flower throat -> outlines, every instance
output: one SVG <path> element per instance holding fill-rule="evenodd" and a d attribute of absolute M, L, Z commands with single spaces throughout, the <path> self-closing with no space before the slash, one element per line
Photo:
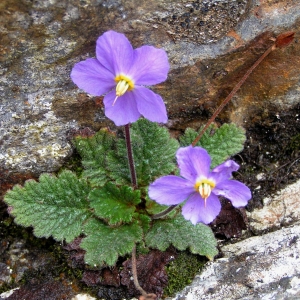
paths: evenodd
<path fill-rule="evenodd" d="M 212 190 L 215 186 L 215 183 L 212 181 L 207 179 L 203 179 L 198 181 L 197 181 L 194 187 L 197 192 L 199 192 L 200 196 L 204 199 L 205 205 L 206 207 L 206 201 L 207 199 L 210 195 Z"/>
<path fill-rule="evenodd" d="M 128 77 L 124 75 L 117 75 L 115 78 L 116 83 L 117 81 L 116 92 L 116 97 L 114 100 L 113 105 L 114 105 L 118 97 L 122 96 L 127 90 L 129 91 L 133 89 L 134 88 L 134 84 L 132 80 Z"/>

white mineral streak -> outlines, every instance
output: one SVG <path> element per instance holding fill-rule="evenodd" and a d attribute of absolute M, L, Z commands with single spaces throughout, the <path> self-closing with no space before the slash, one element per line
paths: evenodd
<path fill-rule="evenodd" d="M 0 299 L 4 299 L 8 298 L 10 296 L 14 293 L 14 291 L 18 290 L 20 288 L 14 288 L 16 289 L 12 289 L 3 293 L 0 294 L 0 298 L 1 297 Z"/>
<path fill-rule="evenodd" d="M 85 294 L 79 294 L 77 295 L 70 300 L 96 300 L 96 298 L 89 296 L 91 295 Z"/>

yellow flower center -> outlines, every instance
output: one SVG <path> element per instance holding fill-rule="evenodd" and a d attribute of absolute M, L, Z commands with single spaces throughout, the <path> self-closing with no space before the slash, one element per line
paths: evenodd
<path fill-rule="evenodd" d="M 199 193 L 204 200 L 205 202 L 205 207 L 206 205 L 206 199 L 210 196 L 211 192 L 215 186 L 215 183 L 212 181 L 208 179 L 200 179 L 202 180 L 198 180 L 194 186 L 195 190 Z"/>
<path fill-rule="evenodd" d="M 127 91 L 129 91 L 133 89 L 134 87 L 134 82 L 128 77 L 124 75 L 120 74 L 115 77 L 115 81 L 117 82 L 116 89 L 116 97 L 113 103 L 113 105 L 114 105 L 118 97 L 122 96 Z"/>

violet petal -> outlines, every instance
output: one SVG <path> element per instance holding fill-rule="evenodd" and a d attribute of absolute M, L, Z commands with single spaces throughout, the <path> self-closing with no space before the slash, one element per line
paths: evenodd
<path fill-rule="evenodd" d="M 122 73 L 125 75 L 127 74 L 131 67 L 133 62 L 133 49 L 129 41 L 124 34 L 119 33 L 112 31 L 107 31 L 102 35 L 98 38 L 96 46 L 96 55 L 99 62 L 106 68 L 116 76 Z"/>
<path fill-rule="evenodd" d="M 172 175 L 168 175 L 160 178 L 150 185 L 148 192 L 150 198 L 154 200 L 160 204 L 169 205 L 173 205 L 178 204 L 182 202 L 188 198 L 190 194 L 194 192 L 193 184 L 187 180 L 183 178 L 176 176 Z"/>
<path fill-rule="evenodd" d="M 230 179 L 232 176 L 232 172 L 236 171 L 239 169 L 239 165 L 235 162 L 232 160 L 228 160 L 223 163 L 215 167 L 212 171 L 212 172 L 217 173 L 222 173 L 222 178 L 223 176 L 224 180 L 226 179 Z"/>
<path fill-rule="evenodd" d="M 196 147 L 188 146 L 189 147 L 179 148 L 176 154 L 177 160 L 180 170 L 180 175 L 185 178 L 196 183 L 197 178 L 202 176 L 207 177 L 209 173 L 210 167 L 211 159 L 206 150 L 200 147 Z"/>
<path fill-rule="evenodd" d="M 116 126 L 120 126 L 137 121 L 141 115 L 138 110 L 135 98 L 132 92 L 127 92 L 123 95 L 117 98 L 118 99 L 114 102 L 116 95 L 116 91 L 114 90 L 106 95 L 105 95 L 104 99 L 105 111 L 105 115 L 114 122 Z"/>
<path fill-rule="evenodd" d="M 216 185 L 212 192 L 216 195 L 223 196 L 231 201 L 233 206 L 237 207 L 241 207 L 247 205 L 248 202 L 251 198 L 251 192 L 249 188 L 247 186 L 240 182 L 235 180 L 224 180 Z"/>
<path fill-rule="evenodd" d="M 86 92 L 96 96 L 99 96 L 111 90 L 116 84 L 114 80 L 114 75 L 100 64 L 96 59 L 91 58 L 84 61 L 75 64 L 71 72 L 71 78 L 75 84 Z"/>
<path fill-rule="evenodd" d="M 201 222 L 205 224 L 208 224 L 214 220 L 221 211 L 221 205 L 218 197 L 212 194 L 208 197 L 206 201 L 206 206 L 203 198 L 197 193 L 195 193 L 189 198 L 185 204 L 182 209 L 182 213 L 185 219 L 190 220 L 192 224 L 196 225 L 197 223 Z"/>
<path fill-rule="evenodd" d="M 132 93 L 134 95 L 137 105 L 138 111 L 147 119 L 153 122 L 163 123 L 167 123 L 168 120 L 166 108 L 162 98 L 157 94 L 150 90 L 146 88 L 138 86 L 136 86 Z"/>
<path fill-rule="evenodd" d="M 134 61 L 131 69 L 129 73 L 137 85 L 153 85 L 157 84 L 166 80 L 169 69 L 168 57 L 165 51 L 161 49 L 158 49 L 152 46 L 143 46 L 134 50 Z"/>

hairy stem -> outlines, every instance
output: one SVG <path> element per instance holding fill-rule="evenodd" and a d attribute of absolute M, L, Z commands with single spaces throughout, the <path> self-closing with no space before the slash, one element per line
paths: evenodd
<path fill-rule="evenodd" d="M 159 213 L 155 214 L 150 218 L 152 219 L 158 219 L 163 217 L 169 213 L 174 209 L 178 206 L 177 205 L 173 205 L 171 206 L 170 206 L 165 210 Z"/>
<path fill-rule="evenodd" d="M 199 134 L 192 143 L 193 148 L 194 147 L 203 135 L 212 122 L 214 121 L 217 116 L 236 93 L 240 88 L 242 85 L 253 71 L 265 58 L 268 54 L 272 52 L 275 48 L 275 42 L 272 46 L 267 49 L 264 53 L 248 70 L 242 78 L 236 85 L 231 92 L 223 101 L 219 107 L 217 109 L 204 127 Z"/>
<path fill-rule="evenodd" d="M 130 126 L 131 125 L 127 124 L 124 126 L 125 130 L 125 136 L 127 152 L 129 168 L 130 169 L 131 181 L 132 185 L 134 189 L 137 188 L 137 181 L 135 168 L 133 154 L 131 144 L 130 130 Z"/>

